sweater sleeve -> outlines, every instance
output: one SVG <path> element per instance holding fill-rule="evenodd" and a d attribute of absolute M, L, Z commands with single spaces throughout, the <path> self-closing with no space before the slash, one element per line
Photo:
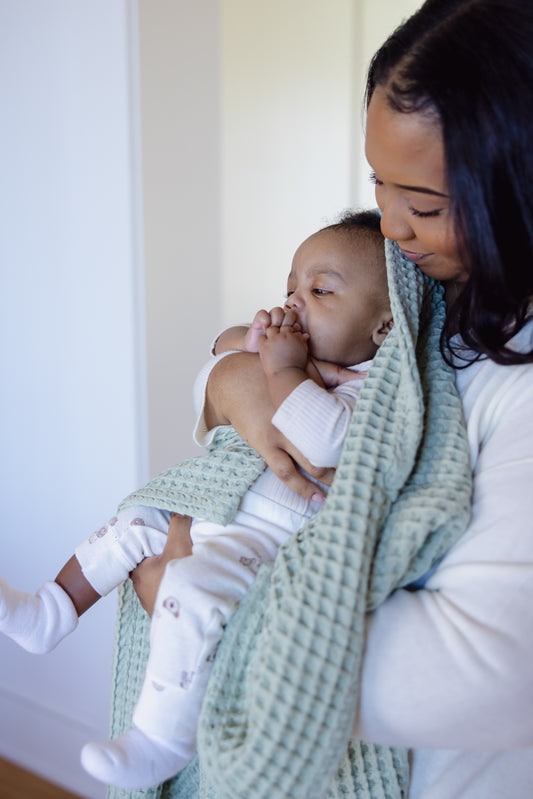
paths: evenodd
<path fill-rule="evenodd" d="M 499 367 L 486 362 L 463 395 L 472 453 L 474 476 L 473 512 L 469 528 L 440 564 L 421 591 L 398 590 L 371 615 L 363 667 L 359 716 L 354 729 L 354 737 L 377 742 L 419 748 L 520 748 L 533 746 L 533 635 L 533 425 L 533 367 Z"/>
<path fill-rule="evenodd" d="M 193 400 L 195 411 L 197 416 L 195 426 L 193 432 L 193 440 L 200 446 L 208 446 L 212 441 L 216 432 L 221 426 L 210 429 L 208 429 L 205 420 L 205 403 L 207 383 L 212 370 L 220 360 L 229 355 L 240 351 L 237 350 L 229 350 L 215 355 L 215 349 L 218 338 L 230 327 L 226 327 L 215 336 L 212 342 L 211 349 L 211 358 L 201 369 L 196 378 L 193 388 Z M 244 323 L 238 326 L 248 326 L 249 323 Z"/>
<path fill-rule="evenodd" d="M 272 422 L 283 434 L 315 467 L 336 467 L 339 461 L 352 414 L 361 389 L 363 377 L 348 382 L 331 391 L 325 390 L 309 379 L 300 384 L 284 401 L 273 416 Z"/>
<path fill-rule="evenodd" d="M 205 403 L 207 383 L 212 370 L 222 359 L 237 351 L 227 351 L 217 355 L 213 356 L 200 370 L 196 378 L 193 388 L 193 399 L 195 411 L 197 415 L 195 426 L 193 432 L 193 440 L 200 446 L 208 446 L 212 441 L 217 431 L 221 426 L 210 429 L 208 429 L 205 419 Z"/>

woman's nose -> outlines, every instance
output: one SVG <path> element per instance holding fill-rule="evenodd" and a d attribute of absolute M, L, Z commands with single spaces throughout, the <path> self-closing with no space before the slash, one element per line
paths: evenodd
<path fill-rule="evenodd" d="M 386 238 L 400 242 L 405 242 L 413 238 L 414 234 L 408 219 L 405 214 L 405 209 L 399 208 L 397 204 L 393 202 L 386 202 L 382 204 L 381 231 Z"/>

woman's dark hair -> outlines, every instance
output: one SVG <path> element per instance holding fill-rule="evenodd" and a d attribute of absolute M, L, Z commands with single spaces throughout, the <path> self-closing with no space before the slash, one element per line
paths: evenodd
<path fill-rule="evenodd" d="M 376 54 L 369 68 L 366 95 L 367 108 L 376 86 L 385 87 L 390 108 L 402 113 L 423 112 L 436 115 L 442 131 L 457 245 L 470 276 L 463 291 L 448 311 L 442 342 L 444 353 L 452 335 L 458 331 L 469 347 L 501 364 L 533 362 L 533 351 L 519 353 L 507 346 L 511 337 L 523 327 L 528 318 L 528 307 L 533 295 L 533 107 L 533 0 L 429 0 L 392 34 Z"/>

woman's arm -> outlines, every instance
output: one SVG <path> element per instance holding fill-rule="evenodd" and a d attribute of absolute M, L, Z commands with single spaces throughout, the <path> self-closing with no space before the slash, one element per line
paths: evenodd
<path fill-rule="evenodd" d="M 422 591 L 396 591 L 370 618 L 362 676 L 360 710 L 353 737 L 409 747 L 449 749 L 466 748 L 520 748 L 533 746 L 533 545 L 533 416 L 530 411 L 533 397 L 533 367 L 496 367 L 486 364 L 482 369 L 493 369 L 493 382 L 474 380 L 467 391 L 478 397 L 470 407 L 466 404 L 470 440 L 480 452 L 474 467 L 474 493 L 470 528 L 451 550 Z"/>

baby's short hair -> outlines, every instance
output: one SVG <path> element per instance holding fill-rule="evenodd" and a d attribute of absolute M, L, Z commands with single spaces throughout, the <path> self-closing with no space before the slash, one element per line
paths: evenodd
<path fill-rule="evenodd" d="M 377 236 L 380 240 L 384 242 L 384 237 L 381 231 L 380 224 L 381 214 L 376 210 L 370 210 L 347 210 L 339 217 L 338 221 L 323 228 L 323 230 L 327 230 L 353 232 L 366 231 Z"/>
<path fill-rule="evenodd" d="M 350 237 L 356 252 L 361 245 L 373 247 L 372 268 L 372 274 L 375 284 L 376 296 L 382 298 L 383 303 L 389 305 L 387 282 L 387 274 L 384 244 L 385 240 L 380 227 L 381 213 L 377 210 L 353 210 L 349 209 L 341 214 L 337 222 L 328 225 L 318 232 L 329 231 Z"/>

